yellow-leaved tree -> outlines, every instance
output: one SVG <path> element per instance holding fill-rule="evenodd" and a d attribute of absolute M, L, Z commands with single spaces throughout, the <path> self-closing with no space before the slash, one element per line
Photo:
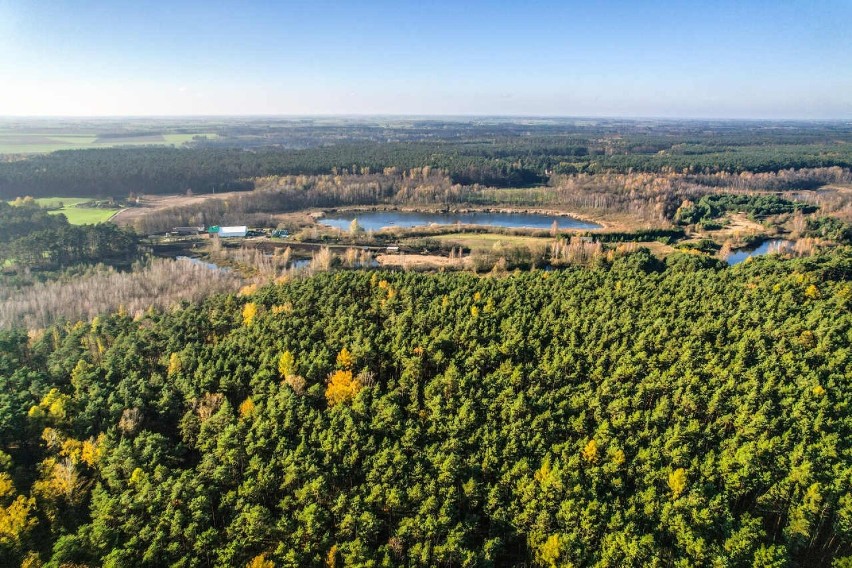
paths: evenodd
<path fill-rule="evenodd" d="M 29 514 L 36 503 L 33 498 L 26 498 L 23 496 L 19 496 L 7 507 L 0 506 L 0 545 L 14 547 L 18 546 L 23 536 L 27 532 L 35 525 L 36 519 Z"/>
<path fill-rule="evenodd" d="M 15 490 L 11 479 L 7 473 L 0 473 L 0 547 L 9 547 L 14 548 L 19 545 L 23 536 L 35 525 L 36 521 L 30 514 L 35 504 L 35 499 L 22 496 L 15 497 Z"/>
<path fill-rule="evenodd" d="M 81 476 L 76 463 L 69 457 L 59 460 L 51 457 L 44 460 L 39 467 L 41 476 L 33 485 L 33 493 L 47 502 L 54 504 L 61 500 L 73 504 L 78 503 L 85 495 L 84 488 L 88 481 Z"/>
<path fill-rule="evenodd" d="M 290 351 L 284 351 L 281 355 L 278 362 L 278 368 L 281 378 L 285 378 L 289 375 L 293 374 L 295 365 L 295 361 L 294 357 Z"/>
<path fill-rule="evenodd" d="M 174 352 L 170 354 L 167 372 L 168 377 L 173 377 L 181 371 L 182 366 L 182 362 L 179 353 Z"/>
<path fill-rule="evenodd" d="M 244 325 L 251 326 L 256 317 L 258 308 L 256 302 L 247 302 L 244 307 L 242 313 Z"/>
<path fill-rule="evenodd" d="M 820 298 L 821 296 L 819 289 L 813 284 L 810 284 L 806 289 L 804 294 L 807 299 L 815 300 Z"/>
<path fill-rule="evenodd" d="M 326 564 L 327 568 L 337 568 L 338 563 L 337 562 L 337 558 L 339 553 L 337 544 L 333 544 L 326 556 Z"/>
<path fill-rule="evenodd" d="M 668 485 L 672 493 L 673 498 L 677 499 L 682 494 L 686 487 L 686 473 L 684 468 L 677 468 L 669 474 L 668 481 Z"/>
<path fill-rule="evenodd" d="M 275 568 L 275 564 L 270 560 L 266 558 L 265 554 L 261 554 L 254 557 L 246 566 L 246 568 Z"/>
<path fill-rule="evenodd" d="M 561 543 L 558 535 L 552 534 L 538 548 L 536 552 L 537 558 L 541 565 L 549 567 L 554 567 L 558 566 L 559 561 L 561 554 Z"/>
<path fill-rule="evenodd" d="M 62 393 L 57 388 L 52 388 L 37 405 L 32 406 L 29 410 L 28 415 L 31 418 L 37 420 L 45 420 L 55 424 L 63 422 L 66 417 L 66 407 L 71 397 Z"/>
<path fill-rule="evenodd" d="M 354 363 L 354 358 L 351 352 L 345 347 L 337 355 L 336 361 L 337 367 L 344 370 L 351 370 Z"/>
<path fill-rule="evenodd" d="M 256 406 L 252 399 L 249 397 L 242 402 L 239 407 L 239 413 L 242 418 L 248 418 L 255 412 Z"/>
<path fill-rule="evenodd" d="M 598 448 L 597 443 L 594 439 L 590 439 L 582 451 L 582 455 L 585 460 L 590 463 L 593 463 L 597 461 L 598 453 Z"/>
<path fill-rule="evenodd" d="M 103 453 L 103 444 L 106 434 L 100 433 L 97 439 L 91 438 L 83 442 L 81 453 L 81 461 L 90 467 L 95 467 L 99 461 Z"/>
<path fill-rule="evenodd" d="M 335 405 L 352 400 L 360 390 L 361 386 L 358 380 L 353 375 L 352 370 L 337 370 L 330 375 L 327 388 L 325 394 L 329 407 L 337 406 Z"/>

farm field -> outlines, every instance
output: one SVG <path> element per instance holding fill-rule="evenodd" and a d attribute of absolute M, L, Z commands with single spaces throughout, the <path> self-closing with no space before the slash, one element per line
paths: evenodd
<path fill-rule="evenodd" d="M 43 129 L 34 129 L 0 128 L 0 154 L 16 154 L 47 153 L 55 151 L 94 148 L 105 148 L 121 146 L 169 145 L 180 146 L 192 141 L 194 136 L 205 136 L 209 138 L 215 138 L 217 134 L 206 132 L 180 133 L 128 133 L 127 137 L 119 134 L 84 131 L 68 133 L 66 129 L 59 132 Z"/>
<path fill-rule="evenodd" d="M 71 225 L 94 224 L 108 221 L 120 211 L 120 208 L 110 208 L 80 207 L 80 205 L 92 201 L 92 198 L 56 197 L 40 198 L 35 200 L 40 206 L 51 209 L 49 214 L 64 214 Z"/>
<path fill-rule="evenodd" d="M 57 214 L 61 213 L 65 215 L 71 225 L 76 225 L 102 223 L 110 220 L 120 209 L 91 208 L 71 207 L 63 207 L 65 208 L 49 212 L 52 214 Z"/>

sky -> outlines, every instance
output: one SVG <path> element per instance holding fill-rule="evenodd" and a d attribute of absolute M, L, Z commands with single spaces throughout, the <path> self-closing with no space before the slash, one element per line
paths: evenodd
<path fill-rule="evenodd" d="M 490 115 L 610 117 L 851 119 L 852 109 L 852 0 L 692 1 L 514 1 L 454 0 L 246 1 L 0 0 L 0 116 L 326 115 Z"/>

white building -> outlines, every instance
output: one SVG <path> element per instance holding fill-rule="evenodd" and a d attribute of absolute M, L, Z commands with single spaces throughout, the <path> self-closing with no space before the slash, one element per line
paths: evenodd
<path fill-rule="evenodd" d="M 246 237 L 248 231 L 247 226 L 222 226 L 217 233 L 219 237 Z"/>

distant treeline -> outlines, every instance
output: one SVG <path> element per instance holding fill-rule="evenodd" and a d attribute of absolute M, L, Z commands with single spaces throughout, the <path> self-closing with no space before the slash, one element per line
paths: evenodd
<path fill-rule="evenodd" d="M 399 143 L 347 143 L 297 150 L 269 147 L 250 150 L 217 147 L 171 148 L 119 148 L 64 151 L 0 164 L 0 197 L 10 199 L 20 195 L 47 196 L 103 196 L 124 197 L 133 193 L 160 194 L 190 191 L 202 193 L 253 188 L 252 179 L 261 176 L 381 172 L 389 168 L 404 170 L 426 167 L 446 172 L 454 183 L 498 187 L 527 187 L 547 182 L 552 174 L 652 172 L 688 172 L 706 174 L 721 172 L 776 172 L 780 170 L 837 166 L 852 167 L 852 145 L 841 136 L 841 140 L 790 144 L 772 143 L 745 145 L 716 146 L 683 139 L 637 139 L 632 142 L 613 137 L 604 142 L 581 137 L 531 137 L 518 136 L 505 138 Z"/>

